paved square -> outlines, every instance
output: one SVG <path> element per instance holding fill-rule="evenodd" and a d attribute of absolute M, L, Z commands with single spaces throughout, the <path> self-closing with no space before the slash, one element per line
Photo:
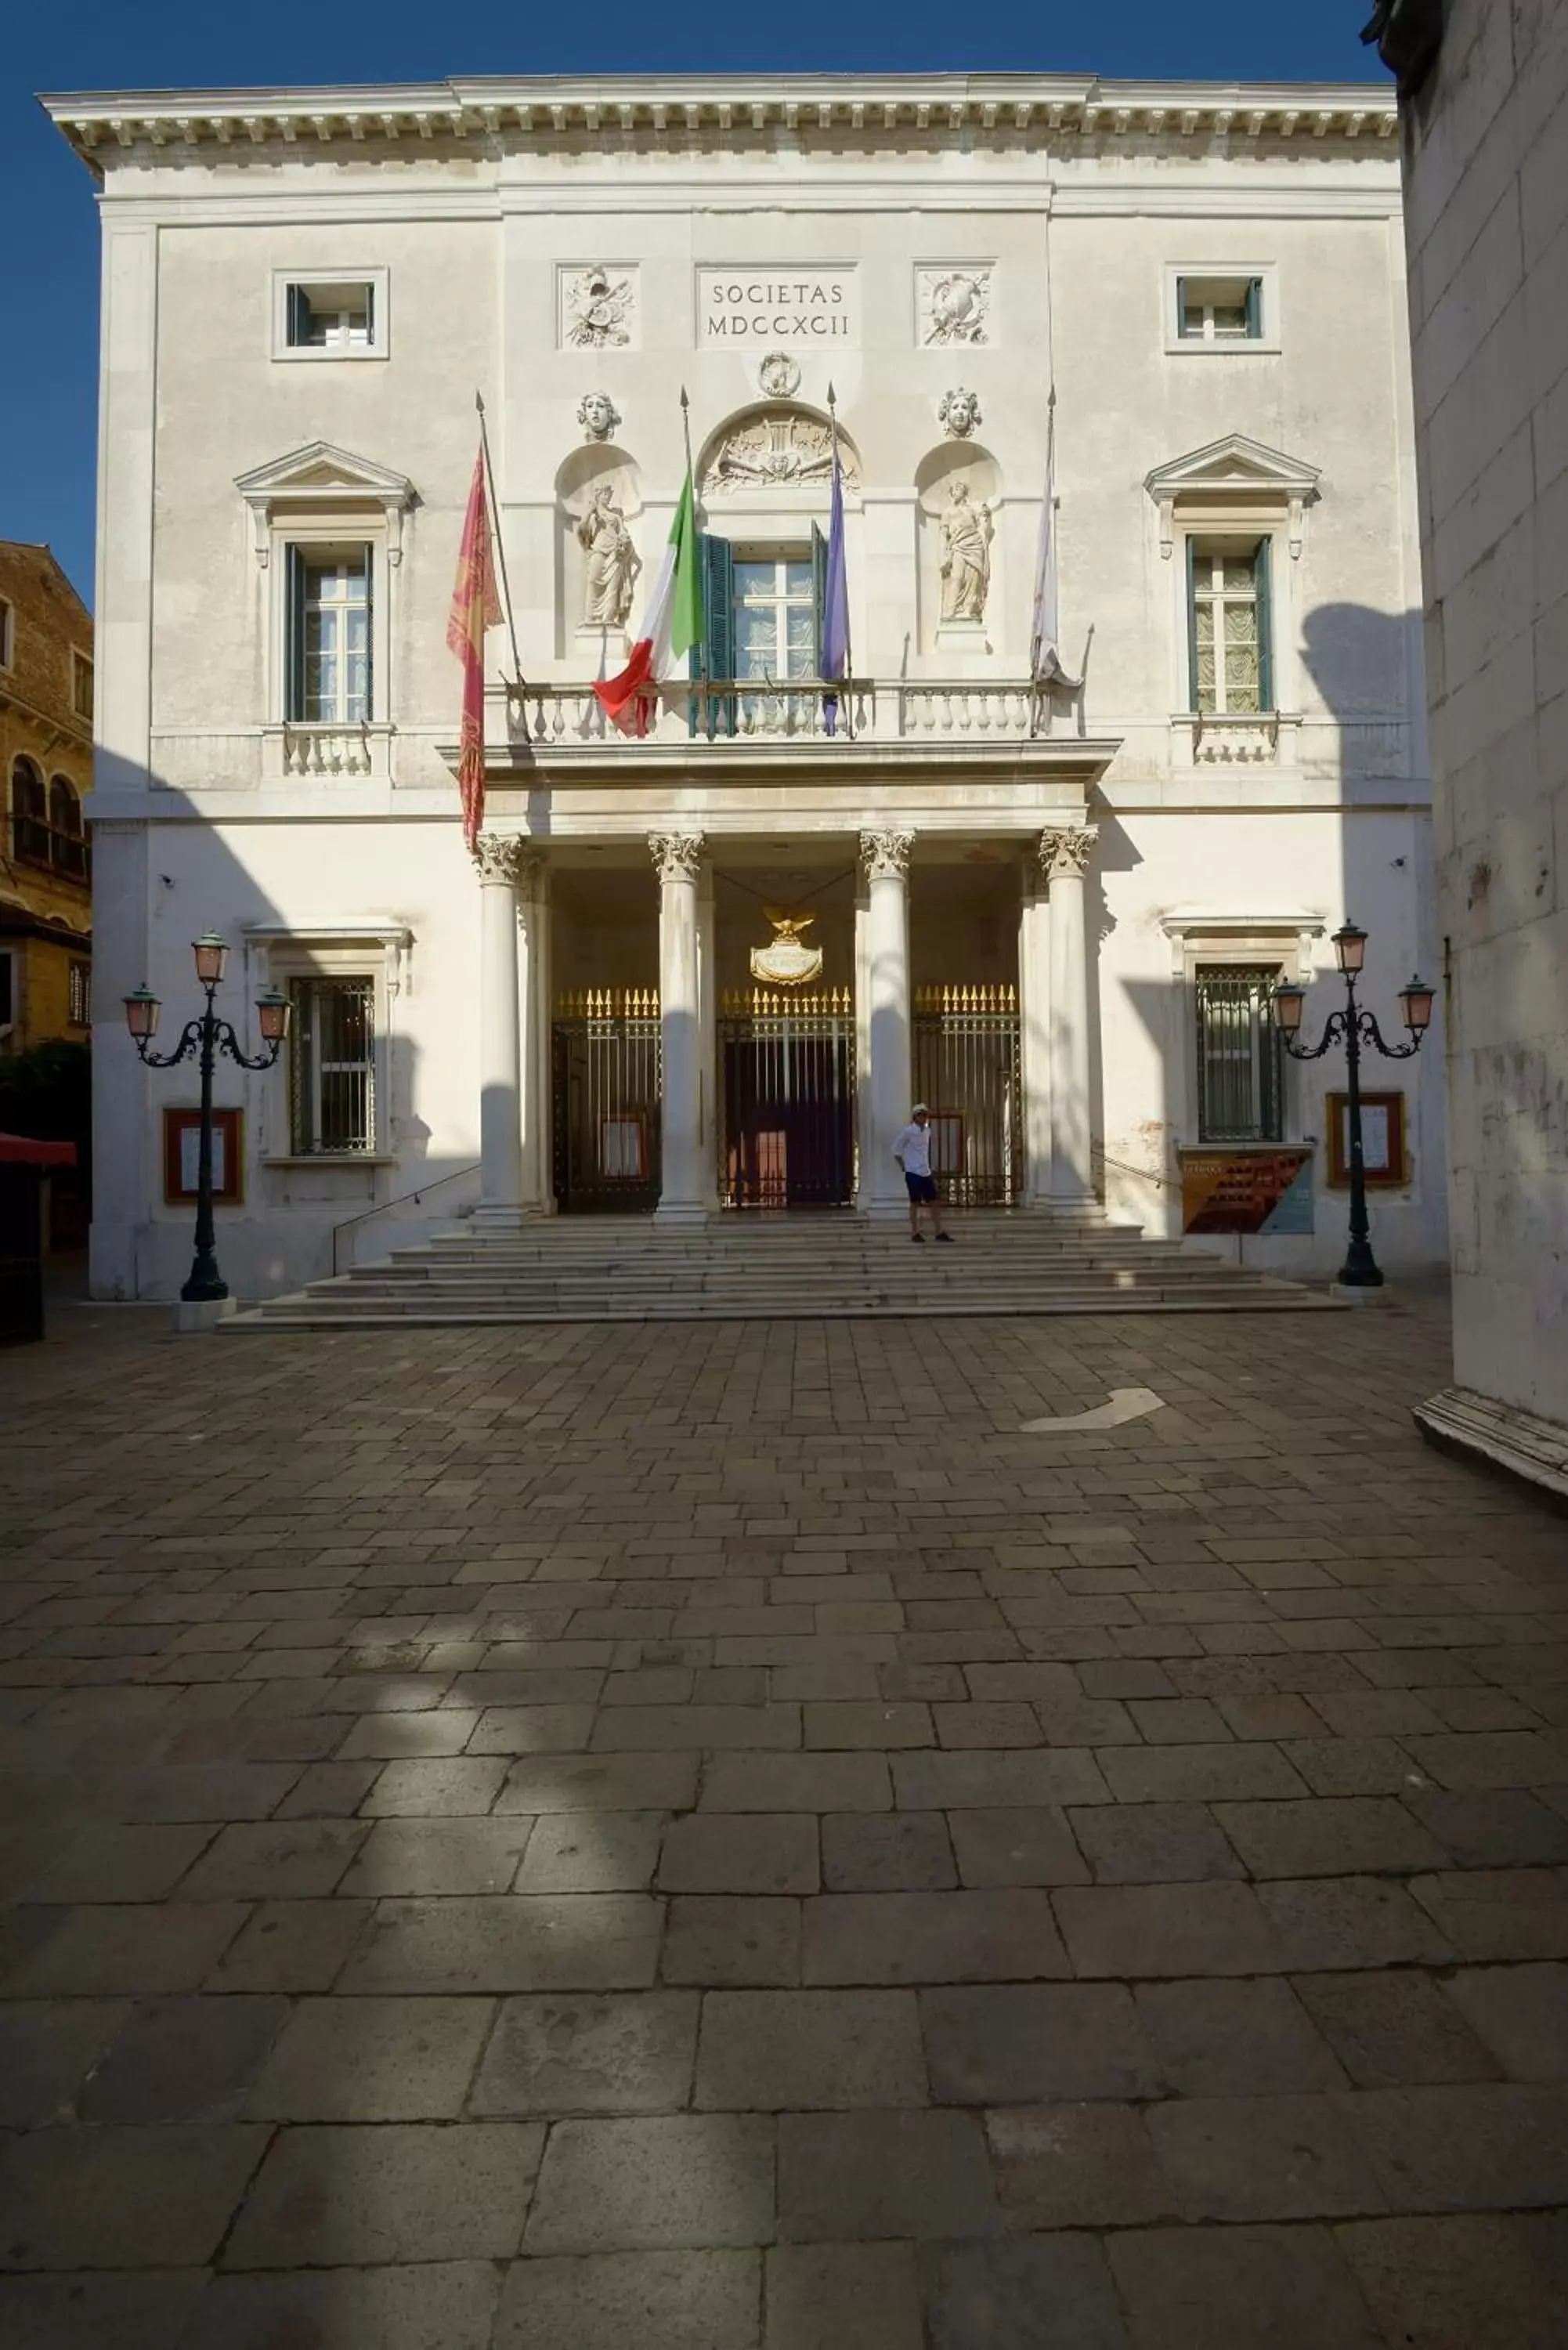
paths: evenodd
<path fill-rule="evenodd" d="M 49 1342 L 0 1360 L 8 1442 L 0 1481 L 0 2340 L 202 2347 L 221 2341 L 576 2350 L 637 2338 L 656 2350 L 1026 2350 L 1454 2349 L 1560 2341 L 1568 2179 L 1568 1521 L 1420 1444 L 1407 1407 L 1449 1377 L 1443 1321 L 1421 1297 L 1373 1315 L 527 1328 L 175 1340 L 161 1313 L 58 1305 Z M 1116 1430 L 1023 1433 L 1136 1384 L 1164 1409 Z"/>

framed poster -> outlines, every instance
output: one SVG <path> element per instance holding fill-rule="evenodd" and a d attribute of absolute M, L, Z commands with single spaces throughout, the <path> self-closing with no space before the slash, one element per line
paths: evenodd
<path fill-rule="evenodd" d="M 1362 1093 L 1363 1175 L 1368 1186 L 1399 1187 L 1410 1180 L 1406 1145 L 1405 1097 L 1400 1091 Z M 1325 1096 L 1329 1149 L 1329 1185 L 1334 1188 L 1348 1187 L 1350 1161 L 1348 1096 L 1341 1091 Z"/>
<path fill-rule="evenodd" d="M 1182 1181 L 1182 1231 L 1189 1233 L 1301 1234 L 1314 1232 L 1313 1152 L 1309 1147 L 1251 1148 L 1189 1148 L 1180 1153 Z"/>
<path fill-rule="evenodd" d="M 164 1200 L 169 1205 L 193 1201 L 197 1196 L 201 1121 L 198 1108 L 164 1107 L 163 1116 Z M 243 1201 L 243 1112 L 237 1108 L 213 1111 L 213 1193 L 214 1204 L 237 1204 Z"/>

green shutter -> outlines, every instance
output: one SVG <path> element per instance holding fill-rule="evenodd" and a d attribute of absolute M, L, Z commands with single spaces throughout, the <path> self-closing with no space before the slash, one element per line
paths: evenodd
<path fill-rule="evenodd" d="M 811 544 L 813 601 L 814 657 L 816 677 L 824 677 L 824 638 L 828 554 L 828 543 L 818 525 L 814 521 L 811 526 Z"/>
<path fill-rule="evenodd" d="M 299 723 L 306 718 L 306 675 L 305 649 L 306 578 L 303 548 L 292 543 L 286 547 L 285 674 L 284 713 L 286 719 Z"/>
<path fill-rule="evenodd" d="M 1247 282 L 1245 300 L 1245 331 L 1248 338 L 1260 339 L 1262 334 L 1262 279 L 1254 277 Z"/>
<path fill-rule="evenodd" d="M 1272 539 L 1265 537 L 1258 542 L 1253 555 L 1258 635 L 1259 671 L 1259 707 L 1262 712 L 1272 712 L 1275 707 L 1273 668 L 1272 594 Z"/>
<path fill-rule="evenodd" d="M 697 546 L 706 630 L 703 644 L 692 648 L 689 659 L 691 678 L 722 683 L 733 680 L 735 665 L 732 546 L 726 537 L 699 532 Z M 708 698 L 706 729 L 707 733 L 733 735 L 737 731 L 737 710 L 734 697 Z M 691 724 L 692 733 L 701 732 L 701 703 L 692 699 Z"/>
<path fill-rule="evenodd" d="M 1186 616 L 1188 642 L 1189 706 L 1195 712 L 1199 708 L 1198 651 L 1196 617 L 1195 542 L 1189 533 L 1185 539 L 1186 594 Z"/>

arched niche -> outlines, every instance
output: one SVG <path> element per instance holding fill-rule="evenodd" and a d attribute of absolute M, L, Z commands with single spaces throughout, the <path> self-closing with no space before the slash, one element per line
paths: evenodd
<path fill-rule="evenodd" d="M 556 561 L 557 652 L 564 654 L 576 647 L 579 638 L 590 632 L 586 613 L 589 556 L 578 536 L 580 524 L 602 493 L 634 533 L 643 506 L 639 468 L 630 453 L 615 442 L 587 445 L 573 450 L 558 467 L 556 478 Z M 635 611 L 637 599 L 635 588 L 631 606 Z"/>
<path fill-rule="evenodd" d="M 704 508 L 717 527 L 725 513 L 809 512 L 823 507 L 830 486 L 833 432 L 829 415 L 797 400 L 775 400 L 754 404 L 732 413 L 703 442 L 696 466 L 696 491 Z M 836 436 L 846 498 L 857 503 L 863 472 L 857 445 L 840 424 Z"/>
<path fill-rule="evenodd" d="M 922 651 L 952 650 L 951 643 L 939 644 L 939 629 L 942 628 L 942 560 L 944 546 L 942 519 L 961 482 L 972 507 L 995 509 L 1002 494 L 1002 472 L 993 454 L 981 442 L 945 442 L 928 450 L 916 465 L 914 479 L 917 515 L 919 641 Z M 990 545 L 991 577 L 985 602 L 984 631 L 972 629 L 974 651 L 988 651 L 999 622 L 1001 600 L 999 538 L 993 537 Z"/>

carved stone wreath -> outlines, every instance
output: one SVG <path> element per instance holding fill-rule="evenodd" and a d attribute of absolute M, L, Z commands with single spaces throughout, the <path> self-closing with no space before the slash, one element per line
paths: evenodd
<path fill-rule="evenodd" d="M 830 427 L 815 419 L 794 411 L 759 416 L 730 431 L 709 460 L 702 484 L 703 498 L 735 496 L 754 490 L 827 484 L 832 474 L 832 439 Z M 858 469 L 841 438 L 839 444 L 840 465 L 846 488 L 859 487 Z"/>
<path fill-rule="evenodd" d="M 764 357 L 759 367 L 758 379 L 760 390 L 768 398 L 790 398 L 798 390 L 801 380 L 801 369 L 794 359 L 785 352 L 776 351 Z"/>

